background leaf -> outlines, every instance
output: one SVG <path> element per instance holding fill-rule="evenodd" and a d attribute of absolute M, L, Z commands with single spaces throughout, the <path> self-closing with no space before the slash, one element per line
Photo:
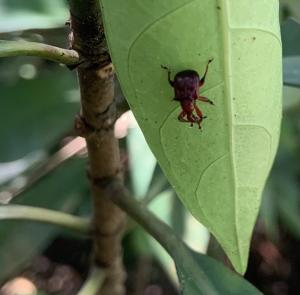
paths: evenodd
<path fill-rule="evenodd" d="M 149 205 L 149 209 L 156 215 L 166 223 L 171 226 L 174 231 L 189 247 L 198 252 L 206 253 L 209 240 L 209 232 L 191 216 L 181 204 L 172 190 L 166 190 L 158 195 Z M 164 268 L 175 281 L 174 273 L 175 274 L 173 261 L 167 253 L 155 239 L 147 235 L 147 239 L 150 246 L 148 251 L 151 251 L 158 259 L 163 264 Z M 180 260 L 178 262 L 180 265 Z"/>
<path fill-rule="evenodd" d="M 283 57 L 284 55 L 283 64 L 283 81 L 285 85 L 295 87 L 300 87 L 300 45 L 299 41 L 300 37 L 300 24 L 295 20 L 290 18 L 281 26 L 281 30 L 283 49 Z M 284 93 L 284 103 L 290 100 L 288 94 L 288 98 Z M 288 93 L 291 93 L 292 90 L 288 89 Z M 297 99 L 299 102 L 299 94 Z"/>
<path fill-rule="evenodd" d="M 66 1 L 62 0 L 52 0 L 51 2 L 42 0 L 29 1 L 11 0 L 1 0 L 0 5 L 0 32 L 8 32 L 27 29 L 40 28 L 51 28 L 61 26 L 65 23 L 69 16 L 67 5 Z"/>
<path fill-rule="evenodd" d="M 283 61 L 283 67 L 284 71 L 283 72 L 284 80 L 284 84 L 289 86 L 298 87 L 300 88 L 300 55 L 298 56 L 293 56 L 285 57 Z"/>
<path fill-rule="evenodd" d="M 146 194 L 149 187 L 156 164 L 156 160 L 149 148 L 140 129 L 141 128 L 129 128 L 127 137 L 126 137 L 129 156 L 130 174 L 132 182 L 132 186 L 134 195 L 138 198 L 143 198 Z"/>
<path fill-rule="evenodd" d="M 209 242 L 209 232 L 187 212 L 173 190 L 170 186 L 166 178 L 157 164 L 154 170 L 155 160 L 147 144 L 139 127 L 136 124 L 129 129 L 127 137 L 127 144 L 129 156 L 130 168 L 130 176 L 133 186 L 133 194 L 138 198 L 144 197 L 141 202 L 149 205 L 149 209 L 161 219 L 173 228 L 176 234 L 182 238 L 193 250 L 205 253 Z M 157 241 L 149 235 L 139 229 L 135 229 L 131 236 L 136 243 L 141 246 L 143 252 L 154 255 L 161 264 L 170 277 L 177 283 L 177 278 L 174 263 L 171 258 Z"/>
<path fill-rule="evenodd" d="M 193 215 L 211 231 L 222 245 L 237 270 L 243 274 L 246 268 L 250 238 L 258 210 L 262 190 L 277 148 L 281 115 L 281 45 L 278 18 L 278 0 L 262 0 L 192 1 L 163 1 L 158 6 L 156 2 L 124 1 L 121 7 L 118 1 L 102 0 L 104 19 L 109 46 L 121 86 L 151 149 L 179 196 Z M 167 82 L 166 73 L 159 67 L 163 64 L 171 67 L 174 75 L 178 71 L 190 68 L 202 73 L 209 58 L 214 58 L 203 94 L 213 100 L 216 106 L 203 105 L 204 114 L 208 116 L 203 125 L 203 133 L 176 120 L 181 108 L 173 99 L 172 89 Z M 120 26 L 119 19 L 130 19 L 127 26 Z"/>
<path fill-rule="evenodd" d="M 50 146 L 54 141 L 58 139 L 67 128 L 72 128 L 72 121 L 79 107 L 79 94 L 76 90 L 76 78 L 75 73 L 71 73 L 68 69 L 53 65 L 51 72 L 46 69 L 39 71 L 37 66 L 31 60 L 23 58 L 16 66 L 17 76 L 24 65 L 31 65 L 37 72 L 35 77 L 28 79 L 18 76 L 13 80 L 8 77 L 0 77 L 1 96 L 0 100 L 1 104 L 0 128 L 1 136 L 6 139 L 1 143 L 0 150 L 0 161 L 10 161 L 24 156 L 33 151 L 44 149 Z M 1 59 L 0 68 L 7 67 L 10 59 Z"/>
<path fill-rule="evenodd" d="M 189 249 L 186 250 L 189 254 L 195 261 L 199 268 L 198 269 L 186 268 L 181 264 L 180 260 L 176 260 L 176 266 L 181 286 L 181 290 L 183 295 L 200 295 L 215 294 L 238 295 L 243 294 L 248 295 L 263 294 L 244 279 L 238 275 L 230 271 L 225 267 L 207 256 L 196 253 Z M 197 283 L 197 279 L 195 279 L 193 272 L 201 271 L 205 271 L 207 277 L 207 281 L 212 287 L 213 292 L 208 292 L 204 290 L 204 286 L 202 286 Z"/>
<path fill-rule="evenodd" d="M 295 20 L 296 19 L 289 18 L 281 27 L 281 31 L 283 50 L 283 56 L 291 56 L 300 55 L 300 45 L 299 41 L 300 37 L 300 23 Z"/>
<path fill-rule="evenodd" d="M 13 203 L 42 207 L 52 209 L 60 210 L 68 212 L 75 212 L 79 205 L 83 202 L 86 195 L 87 186 L 84 173 L 84 168 L 85 164 L 83 160 L 75 159 L 64 164 L 50 175 L 42 180 L 26 192 L 14 199 Z M 57 235 L 63 230 L 55 226 L 23 221 L 1 221 L 0 226 L 0 282 L 7 278 L 21 268 L 35 256 L 43 251 Z"/>

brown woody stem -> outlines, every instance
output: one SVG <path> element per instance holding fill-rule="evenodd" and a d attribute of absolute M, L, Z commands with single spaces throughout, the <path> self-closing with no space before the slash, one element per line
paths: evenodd
<path fill-rule="evenodd" d="M 81 135 L 86 138 L 89 160 L 89 177 L 91 181 L 91 187 L 94 216 L 93 220 L 96 231 L 94 241 L 93 262 L 100 267 L 106 269 L 106 277 L 101 289 L 101 295 L 118 295 L 125 294 L 124 283 L 125 278 L 122 261 L 122 254 L 121 241 L 125 225 L 125 213 L 109 200 L 109 194 L 95 184 L 94 179 L 103 179 L 114 177 L 122 181 L 118 141 L 114 136 L 113 126 L 116 119 L 116 108 L 114 100 L 114 86 L 113 77 L 114 73 L 106 46 L 101 19 L 99 0 L 69 0 L 70 5 L 72 38 L 73 42 L 72 46 L 80 55 L 85 62 L 77 67 L 81 94 L 81 114 L 76 120 L 75 127 Z"/>

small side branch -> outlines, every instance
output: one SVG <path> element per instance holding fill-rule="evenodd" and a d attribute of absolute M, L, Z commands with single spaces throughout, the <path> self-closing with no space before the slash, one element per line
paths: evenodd
<path fill-rule="evenodd" d="M 198 282 L 202 289 L 204 294 L 217 294 L 214 287 L 206 273 L 205 269 L 195 261 L 184 242 L 178 237 L 168 225 L 159 219 L 149 210 L 141 205 L 138 201 L 131 197 L 129 193 L 118 179 L 114 178 L 108 179 L 95 180 L 95 184 L 102 188 L 114 203 L 124 210 L 127 214 L 140 224 L 146 231 L 160 243 L 174 260 L 175 262 L 180 264 L 181 268 L 185 270 L 190 276 L 190 280 L 193 281 Z"/>
<path fill-rule="evenodd" d="M 53 61 L 64 64 L 70 66 L 79 64 L 80 60 L 79 55 L 75 50 L 71 50 L 60 48 L 55 46 L 47 45 L 42 43 L 23 41 L 16 41 L 0 40 L 0 57 L 23 56 L 31 56 L 44 58 Z"/>
<path fill-rule="evenodd" d="M 167 224 L 163 222 L 159 219 L 150 211 L 144 206 L 132 197 L 119 180 L 114 178 L 108 179 L 95 181 L 95 184 L 102 188 L 106 193 L 109 196 L 110 200 L 122 209 L 131 217 L 137 222 L 165 248 L 168 253 L 172 256 L 174 252 L 177 252 L 179 244 L 181 243 L 181 241 Z"/>
<path fill-rule="evenodd" d="M 87 219 L 75 216 L 65 213 L 47 209 L 27 206 L 21 205 L 2 205 L 0 208 L 0 220 L 17 219 L 24 220 L 28 220 L 42 222 L 60 226 L 64 227 L 69 229 L 86 235 L 90 235 L 92 231 L 90 221 Z"/>
<path fill-rule="evenodd" d="M 86 145 L 84 139 L 76 137 L 70 141 L 59 150 L 48 158 L 39 163 L 36 167 L 21 175 L 21 176 L 24 181 L 18 186 L 15 185 L 13 181 L 11 183 L 4 187 L 2 191 L 0 191 L 0 204 L 7 204 L 12 199 L 32 186 L 43 177 L 58 167 L 66 161 L 85 149 Z"/>
<path fill-rule="evenodd" d="M 92 295 L 96 294 L 99 289 L 100 289 L 102 284 L 103 284 L 105 277 L 105 271 L 102 269 L 95 266 L 91 269 L 91 271 L 87 279 L 81 288 L 77 295 Z"/>

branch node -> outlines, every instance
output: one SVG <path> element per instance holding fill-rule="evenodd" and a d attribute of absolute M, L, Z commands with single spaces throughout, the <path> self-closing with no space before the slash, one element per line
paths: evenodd
<path fill-rule="evenodd" d="M 84 58 L 82 61 L 81 59 L 78 63 L 71 65 L 66 65 L 68 69 L 72 71 L 73 70 L 77 68 L 84 63 L 85 63 L 85 62 Z"/>
<path fill-rule="evenodd" d="M 118 176 L 120 172 L 120 168 L 119 170 L 118 168 L 113 176 L 107 176 L 99 178 L 94 177 L 92 176 L 90 171 L 88 169 L 87 174 L 88 178 L 92 184 L 92 185 L 96 186 L 101 189 L 105 190 L 108 189 L 116 184 L 121 184 L 121 182 Z"/>
<path fill-rule="evenodd" d="M 113 230 L 107 231 L 101 231 L 101 229 L 99 228 L 93 229 L 93 235 L 96 236 L 103 238 L 111 238 L 119 236 L 120 234 L 124 232 L 124 228 L 126 224 L 126 222 L 124 218 Z"/>
<path fill-rule="evenodd" d="M 78 114 L 78 115 L 75 116 L 74 123 L 74 127 L 75 131 L 78 136 L 86 138 L 86 139 L 92 136 L 97 136 L 98 138 L 102 138 L 104 134 L 114 129 L 114 126 L 117 119 L 116 115 L 113 117 L 111 113 L 115 114 L 115 103 L 113 102 L 101 113 L 97 113 L 95 117 L 98 119 L 98 125 L 101 126 L 97 128 L 88 123 L 86 119 L 82 116 Z"/>
<path fill-rule="evenodd" d="M 74 123 L 74 128 L 75 132 L 78 136 L 86 138 L 88 135 L 88 134 L 92 132 L 89 127 L 84 120 L 84 118 L 78 114 L 75 116 Z"/>
<path fill-rule="evenodd" d="M 102 80 L 108 79 L 113 76 L 115 72 L 114 67 L 112 63 L 109 64 L 99 69 L 99 72 L 98 70 L 97 74 Z"/>

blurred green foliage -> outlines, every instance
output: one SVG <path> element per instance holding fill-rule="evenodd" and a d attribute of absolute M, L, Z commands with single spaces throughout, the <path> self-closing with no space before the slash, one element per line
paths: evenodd
<path fill-rule="evenodd" d="M 71 72 L 66 68 L 51 62 L 32 57 L 0 58 L 0 87 L 1 91 L 0 102 L 0 133 L 1 137 L 0 152 L 0 163 L 7 163 L 21 159 L 28 160 L 29 172 L 33 169 L 32 164 L 38 165 L 27 156 L 36 153 L 44 155 L 52 155 L 61 145 L 61 140 L 72 131 L 73 120 L 74 116 L 79 110 L 79 92 L 75 72 Z M 0 0 L 0 39 L 25 39 L 29 41 L 38 41 L 63 46 L 67 43 L 66 29 L 64 24 L 68 17 L 67 2 L 59 0 L 49 1 L 38 1 Z M 43 179 L 13 200 L 14 203 L 45 207 L 73 213 L 82 208 L 89 208 L 89 200 L 87 183 L 85 175 L 85 161 L 81 159 L 75 159 L 67 162 Z M 0 282 L 22 269 L 34 257 L 45 249 L 63 229 L 52 226 L 22 221 L 2 221 L 0 225 Z M 14 173 L 7 170 L 8 166 L 0 167 L 0 175 Z M 24 178 L 20 177 L 14 180 L 17 185 Z M 18 171 L 18 166 L 9 168 Z M 46 160 L 42 156 L 40 160 Z"/>
<path fill-rule="evenodd" d="M 84 170 L 85 162 L 81 159 L 77 159 L 66 163 L 35 185 L 14 199 L 12 203 L 42 207 L 69 212 L 77 212 L 78 208 L 88 200 L 87 188 Z M 29 261 L 46 248 L 49 244 L 62 230 L 54 226 L 24 221 L 1 221 L 0 226 L 0 283 L 10 275 L 27 265 Z"/>
<path fill-rule="evenodd" d="M 0 147 L 0 161 L 10 161 L 22 157 L 31 152 L 51 146 L 67 129 L 72 127 L 72 120 L 79 108 L 79 94 L 76 90 L 76 81 L 75 74 L 57 65 L 48 65 L 48 68 L 35 67 L 28 59 L 19 59 L 20 63 L 16 75 L 13 79 L 0 79 L 1 97 L 1 105 L 2 113 L 0 117 L 1 135 L 3 140 Z M 7 68 L 10 64 L 5 60 L 0 60 L 0 67 Z M 23 68 L 29 65 L 32 65 L 33 76 L 28 77 L 30 69 Z M 47 67 L 47 63 L 43 66 Z"/>
<path fill-rule="evenodd" d="M 38 28 L 38 29 L 45 28 L 61 27 L 68 17 L 69 13 L 68 12 L 67 1 L 61 0 L 53 0 L 49 1 L 45 0 L 35 0 L 31 1 L 15 0 L 0 0 L 0 32 L 8 32 L 19 31 L 27 29 Z"/>
<path fill-rule="evenodd" d="M 29 57 L 0 59 L 0 134 L 1 138 L 0 151 L 0 164 L 20 159 L 33 152 L 41 152 L 50 156 L 57 150 L 65 136 L 70 134 L 74 115 L 79 109 L 79 93 L 75 73 L 51 62 Z M 276 162 L 271 173 L 264 195 L 260 218 L 269 235 L 276 241 L 279 234 L 279 221 L 296 237 L 300 239 L 300 188 L 299 184 L 300 140 L 300 90 L 296 87 L 287 87 L 284 91 L 283 100 L 285 108 L 283 118 L 281 140 Z M 67 30 L 64 23 L 68 18 L 67 1 L 59 0 L 37 0 L 33 1 L 15 0 L 0 0 L 0 39 L 14 39 L 23 38 L 30 41 L 40 41 L 67 47 Z M 139 198 L 146 197 L 145 202 L 149 203 L 154 199 L 152 210 L 173 227 L 176 232 L 195 248 L 205 250 L 208 241 L 195 234 L 187 236 L 190 217 L 176 200 L 169 185 L 158 167 L 152 169 L 155 163 L 147 148 L 138 150 L 140 160 L 136 160 L 136 147 L 144 143 L 142 138 L 130 135 L 127 151 L 132 162 L 129 176 L 133 190 Z M 90 213 L 89 205 L 88 188 L 84 171 L 84 160 L 75 159 L 69 161 L 13 201 L 19 204 L 28 204 L 72 212 Z M 0 281 L 15 273 L 33 257 L 44 250 L 61 230 L 50 226 L 25 222 L 7 222 L 0 223 Z M 300 21 L 300 2 L 296 0 L 281 0 L 283 47 L 285 61 L 285 80 L 295 69 L 295 62 L 286 62 L 290 57 L 300 59 L 300 26 L 295 22 L 284 23 L 290 15 Z M 134 252 L 138 248 L 157 257 L 171 274 L 170 260 L 165 259 L 165 254 L 149 236 L 144 234 L 129 235 L 135 245 Z M 143 159 L 148 159 L 150 168 L 145 171 Z M 194 227 L 193 233 L 200 231 L 200 227 Z"/>

